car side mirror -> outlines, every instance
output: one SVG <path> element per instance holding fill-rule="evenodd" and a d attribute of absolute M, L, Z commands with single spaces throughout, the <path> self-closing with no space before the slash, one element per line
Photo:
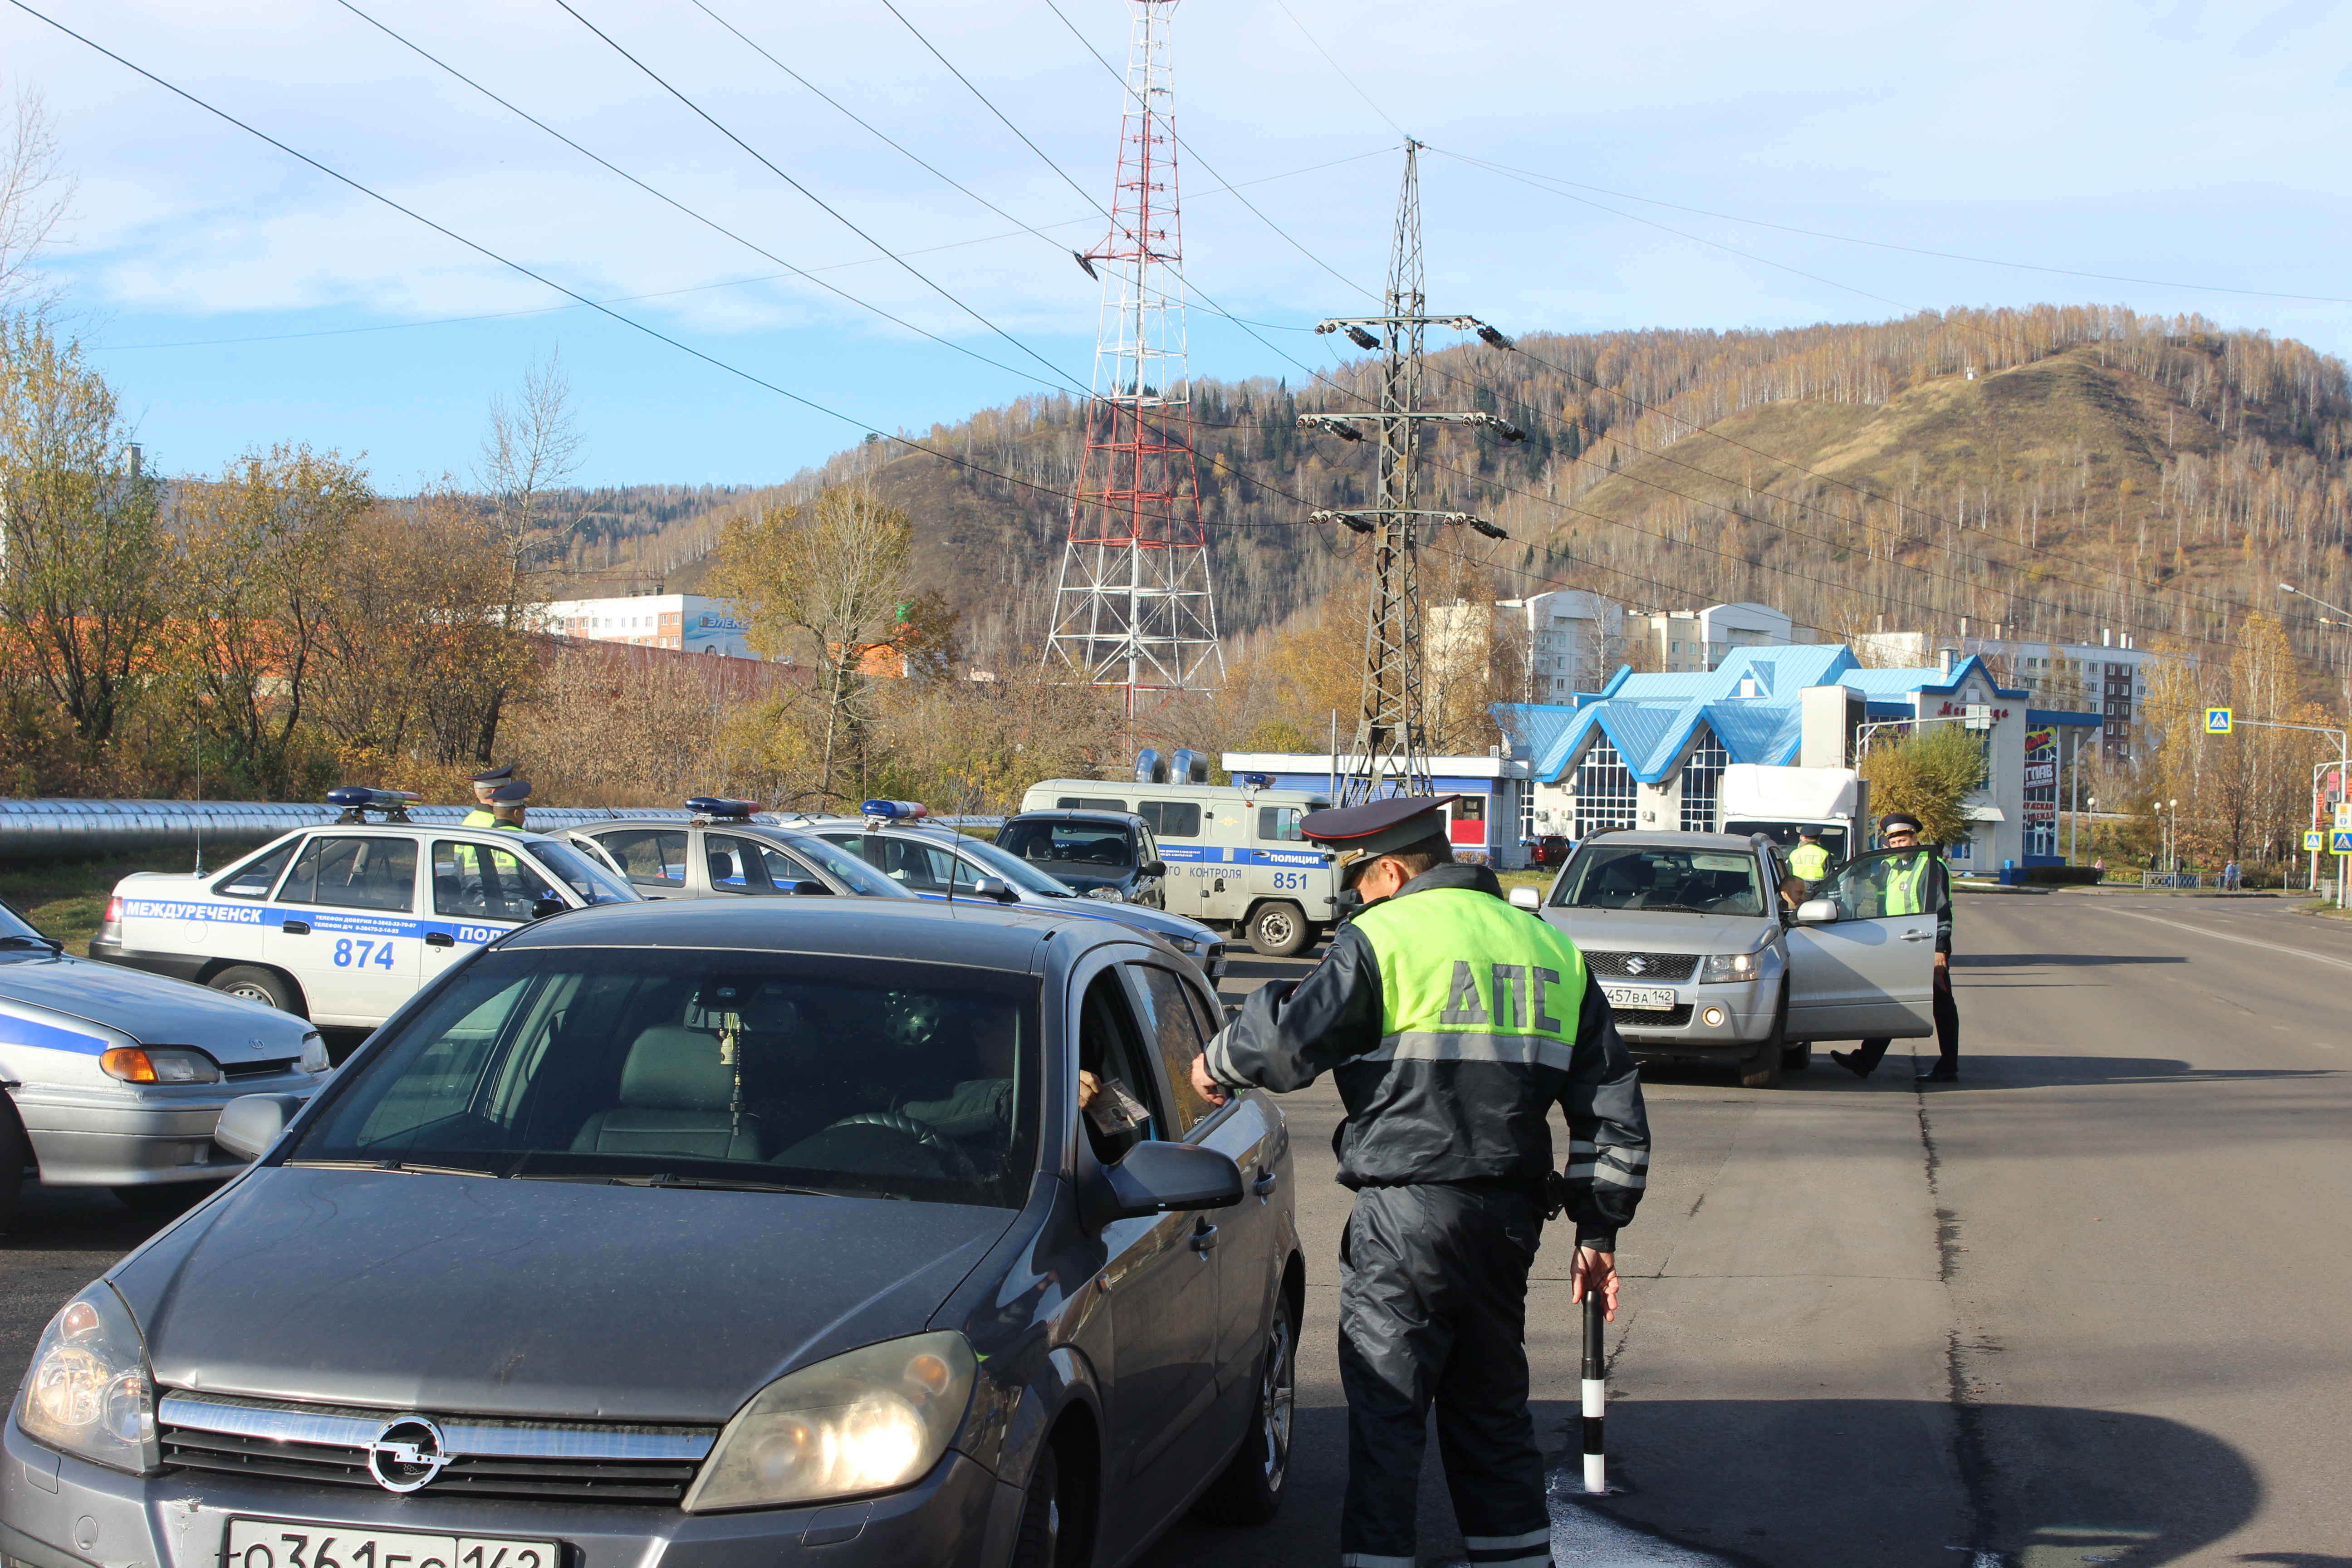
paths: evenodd
<path fill-rule="evenodd" d="M 281 1137 L 289 1122 L 303 1102 L 300 1097 L 287 1095 L 247 1095 L 232 1100 L 223 1108 L 213 1133 L 213 1142 L 237 1157 L 249 1162 L 268 1152 Z"/>
<path fill-rule="evenodd" d="M 1840 918 L 1837 906 L 1832 900 L 1817 898 L 1805 900 L 1799 905 L 1794 913 L 1794 922 L 1801 924 L 1833 923 Z"/>
<path fill-rule="evenodd" d="M 1534 888 L 1520 887 L 1511 889 L 1508 894 L 1508 901 L 1514 908 L 1532 912 L 1538 910 L 1541 906 L 1541 892 Z"/>
<path fill-rule="evenodd" d="M 1164 877 L 1167 870 L 1165 861 L 1159 859 L 1153 859 L 1144 863 L 1139 869 L 1142 875 L 1151 877 Z"/>
<path fill-rule="evenodd" d="M 1000 902 L 1016 902 L 1019 896 L 1007 880 L 996 877 L 981 877 L 971 885 L 974 896 L 993 900 Z"/>
<path fill-rule="evenodd" d="M 807 879 L 789 881 L 785 886 L 785 891 L 795 896 L 830 896 L 833 890 L 821 881 Z"/>
<path fill-rule="evenodd" d="M 1231 1157 L 1206 1146 L 1149 1141 L 1136 1146 L 1115 1164 L 1097 1167 L 1095 1179 L 1087 1184 L 1081 1203 L 1085 1219 L 1096 1229 L 1117 1220 L 1175 1212 L 1234 1206 L 1244 1196 L 1241 1172 Z"/>
<path fill-rule="evenodd" d="M 563 913 L 569 907 L 561 898 L 551 893 L 541 893 L 531 905 L 530 919 L 534 921 L 541 920 Z"/>

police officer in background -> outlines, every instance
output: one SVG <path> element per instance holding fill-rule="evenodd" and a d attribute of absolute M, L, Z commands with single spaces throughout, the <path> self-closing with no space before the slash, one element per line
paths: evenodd
<path fill-rule="evenodd" d="M 488 813 L 491 819 L 488 825 L 498 829 L 517 832 L 525 831 L 526 803 L 533 789 L 530 781 L 517 780 L 498 786 L 490 795 Z M 482 813 L 468 814 L 467 825 L 476 825 L 473 818 Z"/>
<path fill-rule="evenodd" d="M 1251 1085 L 1288 1093 L 1331 1071 L 1349 1114 L 1335 1139 L 1339 1181 L 1358 1194 L 1342 1241 L 1339 1363 L 1349 1411 L 1349 1473 L 1340 1533 L 1342 1568 L 1410 1568 L 1415 1560 L 1418 1480 L 1433 1399 L 1446 1479 L 1471 1562 L 1485 1568 L 1538 1568 L 1551 1561 L 1543 1462 L 1529 1414 L 1524 1332 L 1527 1282 L 1547 1215 L 1562 1203 L 1578 1230 L 1571 1300 L 1600 1291 L 1612 1319 L 1620 1288 L 1612 1262 L 1618 1228 L 1631 1220 L 1645 1183 L 1650 1142 L 1637 1072 L 1575 945 L 1535 915 L 1510 907 L 1491 870 L 1454 862 L 1442 810 L 1450 796 L 1396 799 L 1307 816 L 1304 837 L 1339 851 L 1343 883 L 1362 905 L 1304 981 L 1259 989 L 1194 1063 L 1194 1087 L 1214 1103 Z M 1570 1124 L 1570 1150 L 1564 1182 L 1553 1170 L 1548 1112 L 1557 1103 Z"/>
<path fill-rule="evenodd" d="M 1800 843 L 1788 858 L 1791 875 L 1809 884 L 1818 883 L 1825 879 L 1831 868 L 1829 851 L 1821 844 L 1819 827 L 1810 825 L 1801 825 L 1799 830 Z"/>
<path fill-rule="evenodd" d="M 1939 851 L 1919 845 L 1920 821 L 1911 814 L 1896 812 L 1881 818 L 1880 836 L 1884 847 L 1909 852 L 1885 858 L 1872 870 L 1872 880 L 1880 895 L 1883 915 L 1934 913 L 1937 919 L 1932 1004 L 1940 1058 L 1933 1068 L 1917 1076 L 1918 1082 L 1951 1082 L 1958 1078 L 1958 1022 L 1949 974 L 1952 931 L 1952 910 L 1948 872 Z M 1832 1059 L 1859 1078 L 1869 1078 L 1889 1047 L 1889 1039 L 1864 1039 L 1853 1053 L 1832 1052 Z"/>
<path fill-rule="evenodd" d="M 470 782 L 476 795 L 477 807 L 461 819 L 461 826 L 471 827 L 492 827 L 499 824 L 492 808 L 495 793 L 512 780 L 515 770 L 513 763 L 472 776 Z"/>

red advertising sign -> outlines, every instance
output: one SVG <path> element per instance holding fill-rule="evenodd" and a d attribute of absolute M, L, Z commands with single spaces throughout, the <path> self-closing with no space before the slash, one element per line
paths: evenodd
<path fill-rule="evenodd" d="M 2029 760 L 2054 759 L 2056 749 L 2054 727 L 2042 727 L 2027 731 L 2025 736 L 2025 754 Z"/>
<path fill-rule="evenodd" d="M 2024 819 L 2028 824 L 2051 824 L 2055 822 L 2055 802 L 2046 800 L 2028 800 L 2023 803 Z"/>

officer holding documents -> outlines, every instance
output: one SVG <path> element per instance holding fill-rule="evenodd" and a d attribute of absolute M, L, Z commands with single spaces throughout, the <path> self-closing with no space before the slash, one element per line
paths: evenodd
<path fill-rule="evenodd" d="M 1949 966 L 1952 940 L 1952 909 L 1948 876 L 1939 850 L 1919 845 L 1920 820 L 1912 814 L 1898 812 L 1885 815 L 1879 826 L 1884 847 L 1908 852 L 1888 857 L 1873 868 L 1871 885 L 1879 901 L 1879 912 L 1887 915 L 1935 913 L 1937 919 L 1932 1007 L 1939 1049 L 1937 1065 L 1916 1077 L 1918 1082 L 1952 1082 L 1958 1078 L 1958 1020 L 1951 986 Z M 1832 1053 L 1832 1061 L 1861 1078 L 1870 1077 L 1889 1047 L 1890 1039 L 1864 1039 L 1853 1053 Z"/>
<path fill-rule="evenodd" d="M 1288 1093 L 1330 1071 L 1349 1113 L 1335 1139 L 1339 1181 L 1358 1194 L 1341 1246 L 1340 1369 L 1349 1410 L 1349 1476 L 1341 1525 L 1342 1568 L 1410 1568 L 1416 1559 L 1416 1491 L 1433 1402 L 1448 1486 L 1471 1562 L 1486 1568 L 1541 1568 L 1552 1559 L 1542 1458 L 1527 1406 L 1525 1291 L 1546 1216 L 1564 1207 L 1577 1227 L 1572 1300 L 1600 1291 L 1614 1318 L 1616 1230 L 1632 1219 L 1645 1183 L 1650 1141 L 1638 1075 L 1576 945 L 1535 915 L 1510 907 L 1491 870 L 1454 861 L 1443 808 L 1457 796 L 1399 798 L 1306 816 L 1304 837 L 1338 852 L 1343 884 L 1361 904 L 1305 980 L 1259 989 L 1194 1063 L 1194 1086 L 1214 1103 L 1251 1086 Z M 1565 1177 L 1555 1172 L 1548 1115 L 1559 1105 L 1571 1139 Z"/>
<path fill-rule="evenodd" d="M 461 826 L 471 827 L 493 827 L 499 824 L 492 808 L 495 792 L 512 781 L 515 770 L 513 763 L 474 775 L 470 781 L 476 795 L 477 808 L 461 819 Z"/>

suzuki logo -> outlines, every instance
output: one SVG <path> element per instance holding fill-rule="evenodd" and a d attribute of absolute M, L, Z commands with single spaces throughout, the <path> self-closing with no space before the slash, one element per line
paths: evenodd
<path fill-rule="evenodd" d="M 1648 966 L 1646 959 L 1640 955 L 1633 955 L 1625 959 L 1623 966 L 1627 973 L 1637 975 L 1645 973 Z"/>
<path fill-rule="evenodd" d="M 397 1493 L 414 1492 L 430 1483 L 450 1461 L 439 1427 L 425 1418 L 411 1415 L 387 1421 L 366 1449 L 368 1472 L 384 1489 Z"/>

